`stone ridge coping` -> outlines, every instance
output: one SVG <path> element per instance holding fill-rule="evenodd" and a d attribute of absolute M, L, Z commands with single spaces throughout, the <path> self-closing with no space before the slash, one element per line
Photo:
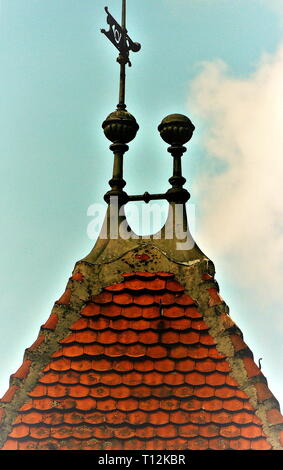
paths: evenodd
<path fill-rule="evenodd" d="M 248 395 L 251 404 L 264 425 L 264 431 L 273 448 L 283 450 L 283 418 L 280 412 L 279 404 L 268 388 L 266 379 L 254 362 L 252 353 L 243 341 L 241 332 L 229 316 L 229 309 L 219 295 L 218 285 L 214 278 L 215 271 L 213 263 L 207 259 L 202 259 L 188 267 L 181 263 L 172 262 L 164 253 L 151 245 L 137 248 L 128 252 L 117 260 L 112 262 L 112 268 L 110 273 L 109 265 L 94 265 L 83 260 L 78 262 L 75 267 L 72 275 L 67 284 L 65 292 L 55 304 L 50 316 L 46 323 L 41 327 L 39 335 L 34 344 L 25 351 L 23 363 L 16 373 L 10 377 L 10 387 L 0 402 L 0 446 L 4 443 L 19 409 L 27 400 L 27 394 L 31 391 L 42 374 L 42 370 L 49 362 L 53 353 L 60 347 L 59 340 L 71 333 L 70 328 L 73 323 L 80 318 L 80 311 L 90 297 L 99 294 L 103 288 L 123 280 L 122 273 L 145 272 L 155 273 L 160 271 L 173 273 L 179 283 L 185 287 L 185 293 L 193 297 L 197 302 L 206 322 L 210 328 L 210 333 L 217 343 L 217 348 L 219 352 L 226 355 L 231 368 L 231 376 L 237 380 L 241 389 Z"/>

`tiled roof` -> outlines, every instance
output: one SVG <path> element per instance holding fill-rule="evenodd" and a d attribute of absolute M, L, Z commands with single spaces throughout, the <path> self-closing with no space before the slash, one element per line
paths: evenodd
<path fill-rule="evenodd" d="M 217 314 L 234 349 L 232 353 L 223 353 L 218 346 L 214 325 L 209 325 L 195 298 L 178 282 L 173 272 L 138 272 L 122 273 L 123 281 L 103 287 L 99 294 L 90 296 L 69 328 L 69 334 L 60 336 L 58 346 L 38 375 L 36 381 L 14 415 L 3 449 L 81 449 L 85 450 L 100 449 L 190 449 L 207 450 L 238 449 L 267 450 L 273 448 L 273 437 L 267 434 L 268 427 L 282 426 L 283 419 L 266 384 L 266 380 L 257 366 L 239 331 L 227 314 L 218 310 Z M 59 315 L 53 312 L 41 330 L 39 338 L 29 350 L 39 350 L 58 327 Z M 223 303 L 211 274 L 204 273 L 201 280 L 208 295 L 209 308 L 215 309 Z M 21 381 L 28 380 L 33 361 L 27 359 L 13 377 Z M 2 399 L 2 405 L 11 403 L 22 385 L 13 384 Z M 246 388 L 237 381 L 229 355 L 233 356 L 247 383 Z M 58 309 L 68 305 L 71 297 L 70 287 L 57 302 Z M 84 276 L 79 271 L 72 276 L 72 282 L 83 282 Z"/>

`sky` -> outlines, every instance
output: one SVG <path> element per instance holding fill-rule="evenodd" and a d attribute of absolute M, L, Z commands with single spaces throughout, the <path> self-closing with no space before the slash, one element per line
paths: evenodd
<path fill-rule="evenodd" d="M 167 114 L 176 113 L 187 114 L 197 128 L 183 160 L 183 171 L 190 194 L 191 230 L 198 245 L 214 263 L 222 297 L 229 304 L 231 316 L 243 332 L 245 341 L 253 351 L 256 363 L 262 357 L 262 370 L 273 393 L 283 407 L 283 327 L 282 308 L 283 208 L 282 199 L 283 159 L 283 2 L 279 0 L 145 0 L 128 0 L 128 31 L 133 40 L 142 43 L 142 50 L 131 57 L 133 67 L 127 70 L 127 107 L 140 124 L 140 129 L 125 158 L 125 176 L 128 194 L 167 191 L 172 163 L 156 127 Z M 89 238 L 90 206 L 102 202 L 112 170 L 112 156 L 101 127 L 106 116 L 115 109 L 118 98 L 118 68 L 115 49 L 99 30 L 106 27 L 105 0 L 2 0 L 0 12 L 1 107 L 0 169 L 1 187 L 0 209 L 1 225 L 0 316 L 1 320 L 0 363 L 0 396 L 8 389 L 9 376 L 21 365 L 24 350 L 34 342 L 41 326 L 48 317 L 55 301 L 60 297 L 76 262 L 90 252 L 95 240 Z M 121 0 L 108 0 L 109 11 L 119 20 Z"/>

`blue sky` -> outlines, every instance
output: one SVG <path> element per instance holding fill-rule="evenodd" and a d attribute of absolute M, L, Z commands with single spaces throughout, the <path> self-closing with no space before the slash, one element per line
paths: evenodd
<path fill-rule="evenodd" d="M 197 242 L 215 263 L 222 295 L 229 305 L 232 317 L 243 331 L 246 341 L 253 351 L 256 359 L 263 356 L 263 371 L 274 394 L 283 403 L 282 301 L 274 288 L 283 273 L 276 265 L 276 255 L 280 260 L 282 231 L 276 232 L 275 255 L 266 243 L 264 255 L 267 265 L 257 263 L 263 252 L 251 250 L 262 234 L 272 242 L 274 219 L 267 219 L 266 224 L 253 226 L 257 232 L 256 241 L 252 244 L 247 228 L 239 229 L 247 218 L 240 216 L 237 201 L 246 189 L 242 186 L 238 197 L 223 204 L 227 196 L 226 187 L 237 195 L 238 179 L 243 182 L 243 175 L 237 172 L 240 166 L 248 171 L 253 163 L 250 179 L 263 180 L 261 176 L 266 164 L 267 181 L 276 181 L 277 159 L 270 165 L 256 146 L 264 121 L 251 118 L 245 123 L 244 116 L 260 115 L 261 111 L 255 104 L 264 102 L 265 115 L 269 112 L 270 135 L 277 139 L 273 101 L 282 68 L 280 51 L 283 41 L 283 3 L 263 0 L 161 0 L 157 2 L 132 0 L 128 4 L 128 30 L 133 40 L 141 42 L 142 52 L 132 55 L 133 68 L 128 69 L 127 92 L 128 109 L 137 119 L 141 128 L 125 160 L 125 177 L 129 193 L 166 191 L 171 170 L 171 160 L 157 131 L 157 126 L 165 115 L 175 112 L 188 114 L 196 126 L 196 132 L 184 160 L 184 169 L 196 214 L 194 232 Z M 99 31 L 106 26 L 104 7 L 106 0 L 2 0 L 0 17 L 1 97 L 1 137 L 0 141 L 1 193 L 1 295 L 0 390 L 5 393 L 10 375 L 20 366 L 24 350 L 36 339 L 40 325 L 46 321 L 55 300 L 61 295 L 75 263 L 91 250 L 94 242 L 87 237 L 87 209 L 91 204 L 102 201 L 112 169 L 112 157 L 100 125 L 118 102 L 118 69 L 115 49 Z M 268 192 L 270 200 L 260 199 L 260 189 L 241 202 L 241 213 L 246 214 L 246 200 L 254 198 L 251 209 L 257 221 L 264 218 L 257 206 L 270 205 L 281 224 L 281 210 L 276 186 Z M 120 0 L 109 0 L 108 5 L 114 17 L 120 18 Z M 251 152 L 259 156 L 256 164 L 245 157 Z M 233 124 L 239 140 L 225 139 L 229 131 L 233 137 Z M 250 143 L 244 131 L 249 128 L 254 137 Z M 240 159 L 232 158 L 236 147 Z M 274 155 L 280 154 L 276 146 Z"/>

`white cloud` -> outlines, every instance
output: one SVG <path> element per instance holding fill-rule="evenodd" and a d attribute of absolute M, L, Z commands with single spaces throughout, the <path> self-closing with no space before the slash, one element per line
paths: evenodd
<path fill-rule="evenodd" d="M 202 249 L 212 255 L 216 254 L 229 269 L 238 285 L 249 286 L 257 292 L 260 284 L 266 293 L 263 302 L 273 299 L 274 302 L 281 301 L 283 270 L 283 102 L 283 44 L 274 56 L 264 55 L 254 74 L 245 79 L 238 79 L 230 75 L 227 65 L 219 60 L 202 64 L 200 72 L 191 85 L 189 101 L 190 111 L 202 121 L 206 120 L 207 128 L 201 137 L 209 156 L 207 168 L 203 169 L 198 179 L 196 188 L 200 202 L 197 241 Z M 221 173 L 216 171 L 220 161 L 227 165 Z"/>

